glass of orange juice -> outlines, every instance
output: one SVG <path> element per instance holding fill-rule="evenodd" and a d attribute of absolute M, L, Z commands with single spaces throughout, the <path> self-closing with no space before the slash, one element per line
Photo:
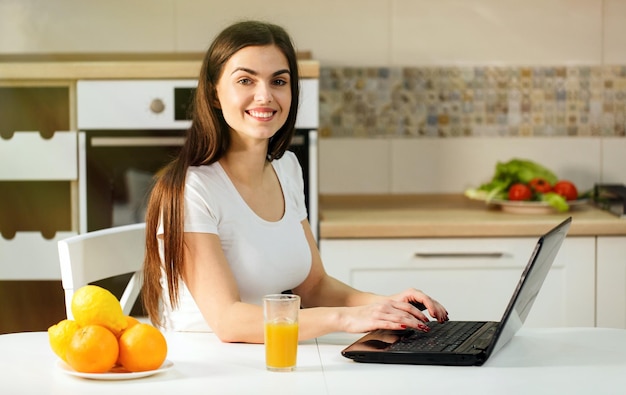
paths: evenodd
<path fill-rule="evenodd" d="M 266 366 L 269 371 L 291 371 L 295 369 L 296 365 L 298 341 L 298 314 L 300 307 L 300 296 L 291 294 L 272 294 L 263 297 L 264 315 Z"/>

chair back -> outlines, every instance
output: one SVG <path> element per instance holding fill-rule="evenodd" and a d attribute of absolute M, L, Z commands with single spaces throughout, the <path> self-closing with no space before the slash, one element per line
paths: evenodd
<path fill-rule="evenodd" d="M 140 223 L 103 229 L 73 236 L 59 241 L 58 245 L 62 282 L 65 294 L 66 314 L 68 319 L 74 319 L 71 310 L 71 303 L 74 291 L 87 284 L 123 274 L 134 273 L 121 296 L 120 301 L 125 315 L 129 315 L 141 289 L 142 281 L 142 266 L 145 254 L 145 223 Z"/>

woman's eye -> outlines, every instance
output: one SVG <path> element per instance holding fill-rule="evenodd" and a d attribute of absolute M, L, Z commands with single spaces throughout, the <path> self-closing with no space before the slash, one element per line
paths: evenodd
<path fill-rule="evenodd" d="M 252 81 L 248 78 L 242 78 L 238 80 L 238 83 L 244 85 L 249 85 Z"/>
<path fill-rule="evenodd" d="M 282 79 L 279 79 L 274 81 L 274 84 L 279 86 L 283 86 L 288 84 L 288 82 Z"/>

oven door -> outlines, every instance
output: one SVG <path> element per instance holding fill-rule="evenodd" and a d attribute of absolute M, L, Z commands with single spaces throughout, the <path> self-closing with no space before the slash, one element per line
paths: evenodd
<path fill-rule="evenodd" d="M 79 203 L 79 208 L 82 232 L 135 223 L 144 221 L 148 196 L 152 188 L 154 175 L 176 155 L 184 141 L 184 130 L 150 131 L 128 130 L 121 133 L 117 131 L 101 131 L 93 130 L 79 133 Z"/>
<path fill-rule="evenodd" d="M 148 198 L 154 182 L 154 175 L 175 157 L 183 143 L 185 130 L 157 131 L 141 131 L 137 130 L 117 131 L 91 130 L 79 132 L 79 205 L 81 233 L 144 221 Z M 304 179 L 305 200 L 308 210 L 311 227 L 317 240 L 318 230 L 317 132 L 312 130 L 297 129 L 289 149 L 295 153 L 302 167 Z"/>

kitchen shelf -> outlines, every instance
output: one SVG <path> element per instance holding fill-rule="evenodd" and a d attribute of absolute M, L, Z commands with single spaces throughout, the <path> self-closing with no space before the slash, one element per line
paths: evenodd
<path fill-rule="evenodd" d="M 43 138 L 50 138 L 56 130 L 70 130 L 70 90 L 69 85 L 56 86 L 45 84 L 45 86 L 27 86 L 18 85 L 0 86 L 0 136 L 4 139 L 8 139 L 16 131 L 40 131 Z"/>
<path fill-rule="evenodd" d="M 17 232 L 28 231 L 39 232 L 47 238 L 52 238 L 58 231 L 72 231 L 71 184 L 67 181 L 0 181 L 0 228 L 0 232 L 5 239 L 12 239 Z M 1 258 L 0 262 L 4 262 Z"/>

